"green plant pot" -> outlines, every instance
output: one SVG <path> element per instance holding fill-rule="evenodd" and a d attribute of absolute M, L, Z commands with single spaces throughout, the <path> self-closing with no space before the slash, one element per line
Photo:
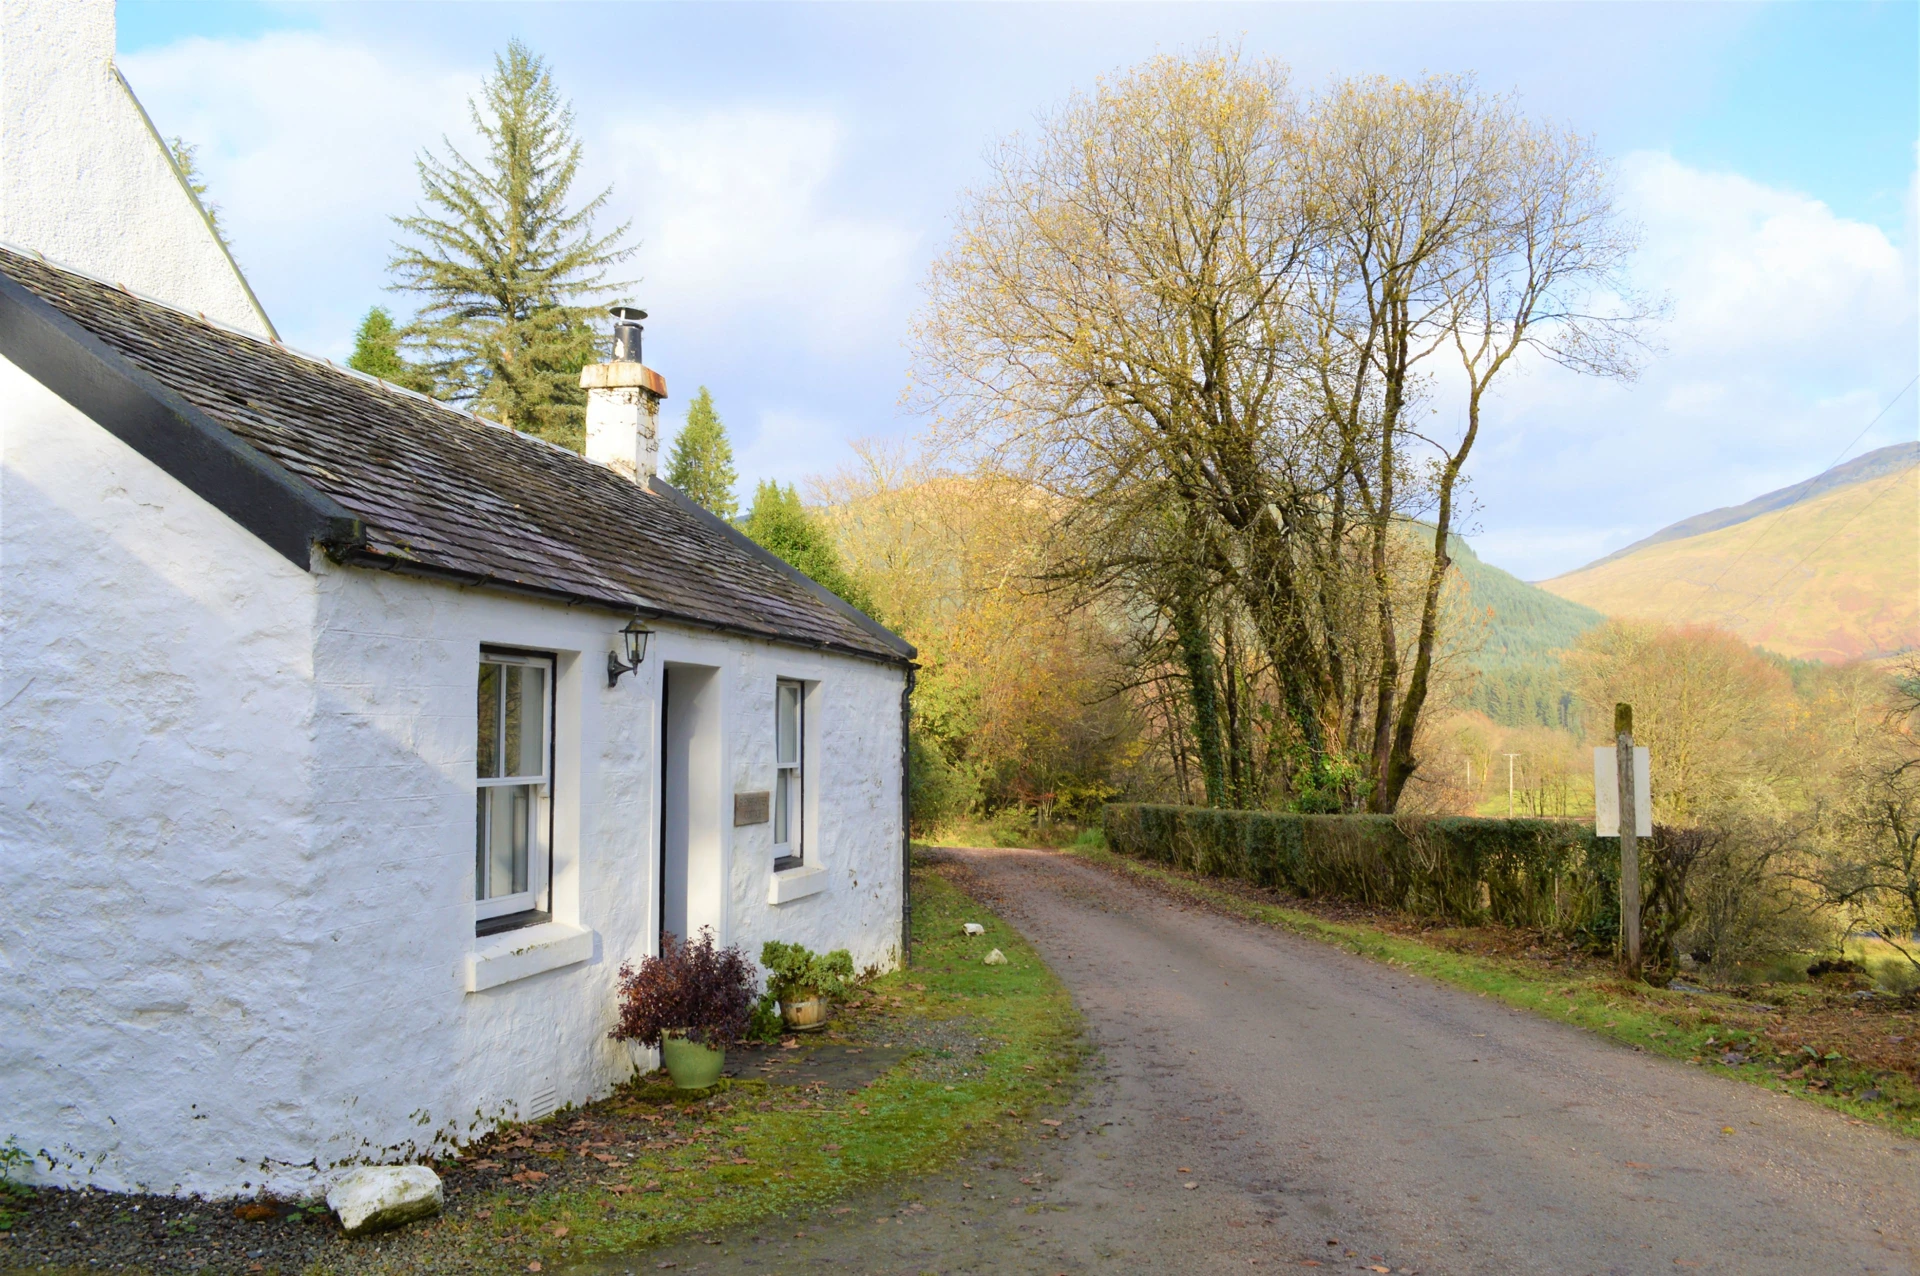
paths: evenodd
<path fill-rule="evenodd" d="M 661 1044 L 662 1062 L 677 1088 L 685 1089 L 702 1089 L 710 1087 L 720 1079 L 725 1061 L 725 1049 L 705 1046 L 675 1035 L 664 1035 Z"/>

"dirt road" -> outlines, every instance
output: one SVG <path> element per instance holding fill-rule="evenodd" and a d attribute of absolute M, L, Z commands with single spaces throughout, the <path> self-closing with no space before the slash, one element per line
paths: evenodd
<path fill-rule="evenodd" d="M 608 1273 L 653 1270 L 1043 1273 L 1107 1271 L 1212 1272 L 1284 1267 L 1427 1274 L 1920 1273 L 1920 1146 L 1796 1100 L 1710 1075 L 1283 933 L 1187 907 L 1069 857 L 1029 851 L 953 851 L 976 891 L 1029 936 L 1073 989 L 1099 1051 L 1093 1085 L 1054 1138 L 1011 1165 L 972 1164 L 948 1178 L 855 1201 L 835 1212 L 583 1269 Z"/>

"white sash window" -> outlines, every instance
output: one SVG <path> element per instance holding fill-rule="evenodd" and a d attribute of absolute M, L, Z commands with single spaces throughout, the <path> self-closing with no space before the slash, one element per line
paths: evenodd
<path fill-rule="evenodd" d="M 498 929 L 503 921 L 520 914 L 536 915 L 544 908 L 548 889 L 551 793 L 553 658 L 546 656 L 484 651 L 479 665 L 477 708 L 475 901 L 481 930 Z"/>
<path fill-rule="evenodd" d="M 796 868 L 804 862 L 805 833 L 803 800 L 805 777 L 804 754 L 805 736 L 803 683 L 781 679 L 776 685 L 776 773 L 772 805 L 775 869 Z"/>

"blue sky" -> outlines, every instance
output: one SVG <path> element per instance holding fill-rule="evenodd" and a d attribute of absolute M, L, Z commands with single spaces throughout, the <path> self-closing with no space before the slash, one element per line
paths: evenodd
<path fill-rule="evenodd" d="M 855 438 L 910 438 L 923 424 L 900 405 L 919 282 L 986 147 L 1108 70 L 1219 38 L 1288 62 L 1303 89 L 1342 74 L 1470 71 L 1536 113 L 1591 133 L 1617 164 L 1623 203 L 1647 230 L 1639 281 L 1672 301 L 1662 352 L 1630 386 L 1535 370 L 1504 387 L 1472 472 L 1480 552 L 1531 579 L 1569 569 L 1676 519 L 1794 481 L 1827 466 L 1920 368 L 1915 311 L 1915 156 L 1920 134 L 1920 5 L 1067 5 L 246 5 L 121 2 L 119 60 L 161 129 L 194 142 L 250 280 L 290 344 L 338 357 L 369 304 L 406 305 L 382 291 L 392 215 L 413 206 L 412 156 L 447 133 L 464 145 L 464 101 L 506 40 L 517 35 L 549 59 L 577 109 L 594 186 L 612 183 L 615 219 L 634 222 L 636 298 L 651 310 L 647 360 L 669 379 L 671 423 L 697 384 L 709 385 L 736 441 L 744 479 L 802 480 L 846 464 Z M 1914 390 L 1845 455 L 1916 435 Z"/>

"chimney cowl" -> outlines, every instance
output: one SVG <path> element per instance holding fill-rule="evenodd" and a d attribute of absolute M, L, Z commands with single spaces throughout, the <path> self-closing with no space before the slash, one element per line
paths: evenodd
<path fill-rule="evenodd" d="M 621 304 L 609 308 L 615 320 L 613 334 L 611 358 L 614 362 L 642 363 L 642 345 L 643 321 L 649 316 L 645 310 L 631 305 Z"/>

